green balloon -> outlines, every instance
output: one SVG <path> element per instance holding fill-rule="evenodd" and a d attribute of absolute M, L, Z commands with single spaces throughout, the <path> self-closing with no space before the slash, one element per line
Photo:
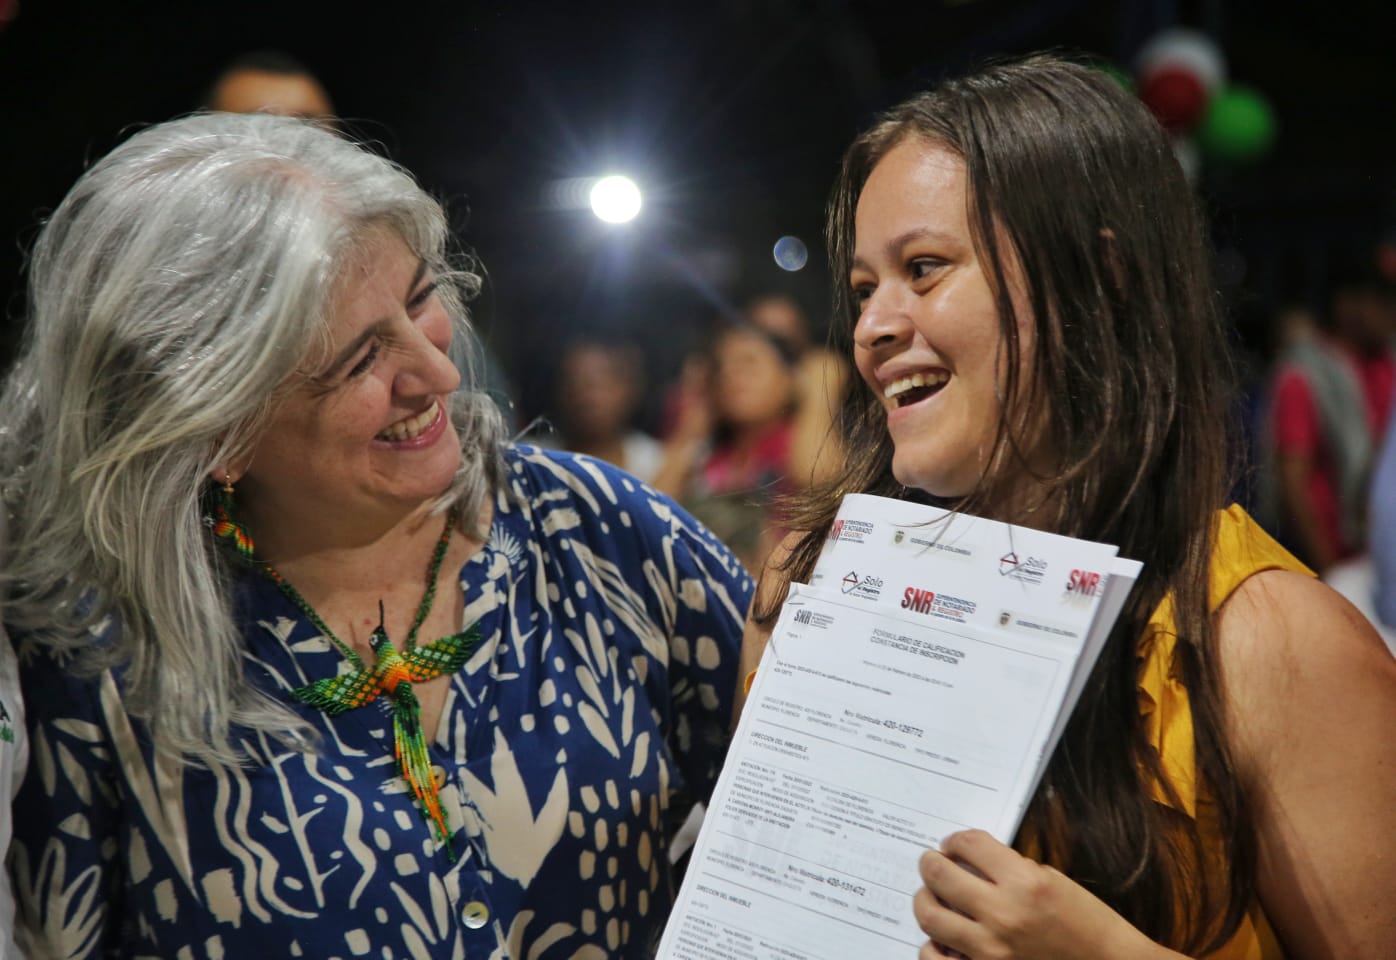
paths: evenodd
<path fill-rule="evenodd" d="M 1267 100 L 1259 93 L 1246 87 L 1231 87 L 1213 97 L 1195 136 L 1200 149 L 1209 156 L 1224 161 L 1243 162 L 1256 159 L 1265 154 L 1273 144 L 1276 132 L 1276 123 L 1273 110 Z"/>

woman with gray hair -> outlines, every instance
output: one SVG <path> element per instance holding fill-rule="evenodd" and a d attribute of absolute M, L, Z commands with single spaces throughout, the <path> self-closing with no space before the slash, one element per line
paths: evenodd
<path fill-rule="evenodd" d="M 152 127 L 117 148 L 81 178 L 42 231 L 31 265 L 31 329 L 0 406 L 0 483 L 12 533 L 0 576 L 0 612 L 19 650 L 35 762 L 15 806 L 14 876 L 21 934 L 35 955 L 549 957 L 642 956 L 670 898 L 664 830 L 676 792 L 701 798 L 719 767 L 750 581 L 726 549 L 670 501 L 602 462 L 508 444 L 493 403 L 463 382 L 448 350 L 465 339 L 463 302 L 480 280 L 449 265 L 444 213 L 399 167 L 310 123 L 268 116 L 203 115 Z"/>

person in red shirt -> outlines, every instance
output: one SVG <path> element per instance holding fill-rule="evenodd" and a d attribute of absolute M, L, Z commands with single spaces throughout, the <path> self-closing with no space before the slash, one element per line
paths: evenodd
<path fill-rule="evenodd" d="M 1392 347 L 1391 293 L 1367 258 L 1340 264 L 1331 275 L 1325 325 L 1293 340 L 1281 358 L 1274 375 L 1267 441 L 1272 447 L 1278 533 L 1318 572 L 1363 551 L 1365 544 L 1365 497 L 1376 442 L 1384 433 L 1396 384 L 1396 354 Z"/>

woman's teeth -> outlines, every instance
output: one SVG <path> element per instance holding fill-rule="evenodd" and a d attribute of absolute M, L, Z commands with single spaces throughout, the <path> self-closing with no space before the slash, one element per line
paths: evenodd
<path fill-rule="evenodd" d="M 920 372 L 894 381 L 885 388 L 884 393 L 885 399 L 892 400 L 914 389 L 921 388 L 936 388 L 947 382 L 949 378 L 948 372 L 940 371 L 938 372 Z"/>
<path fill-rule="evenodd" d="M 419 435 L 436 420 L 440 410 L 439 405 L 435 404 L 417 415 L 394 424 L 378 434 L 377 439 L 388 441 L 402 441 L 411 439 Z"/>

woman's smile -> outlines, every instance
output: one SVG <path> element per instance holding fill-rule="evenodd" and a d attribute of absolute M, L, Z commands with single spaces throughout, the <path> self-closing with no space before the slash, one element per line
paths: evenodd
<path fill-rule="evenodd" d="M 950 379 L 949 373 L 941 369 L 900 377 L 887 385 L 883 392 L 884 399 L 900 407 L 909 406 L 936 394 Z"/>
<path fill-rule="evenodd" d="M 376 435 L 375 440 L 401 448 L 420 448 L 434 443 L 444 432 L 446 418 L 444 404 L 439 399 L 421 412 L 394 423 Z"/>

